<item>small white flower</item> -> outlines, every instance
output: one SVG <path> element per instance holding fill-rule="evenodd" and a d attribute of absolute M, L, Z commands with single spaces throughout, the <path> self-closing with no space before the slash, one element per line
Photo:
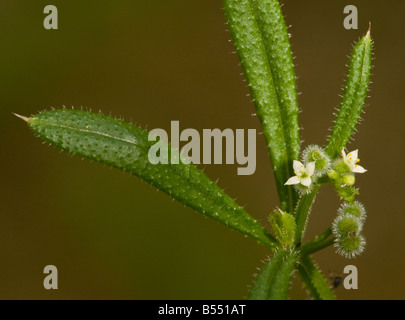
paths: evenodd
<path fill-rule="evenodd" d="M 351 172 L 358 173 L 363 173 L 367 171 L 366 169 L 361 166 L 357 164 L 360 160 L 358 157 L 358 150 L 355 150 L 351 152 L 346 155 L 345 151 L 343 149 L 342 151 L 342 155 L 344 163 L 349 167 Z"/>
<path fill-rule="evenodd" d="M 303 186 L 308 187 L 310 186 L 312 181 L 310 177 L 314 174 L 315 168 L 315 162 L 311 162 L 309 163 L 305 166 L 299 161 L 294 160 L 293 163 L 294 173 L 297 175 L 288 179 L 288 181 L 284 184 L 287 185 L 302 184 Z"/>

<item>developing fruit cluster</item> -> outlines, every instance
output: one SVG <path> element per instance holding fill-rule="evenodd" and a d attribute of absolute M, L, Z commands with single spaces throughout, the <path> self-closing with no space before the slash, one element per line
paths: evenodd
<path fill-rule="evenodd" d="M 361 233 L 366 215 L 364 207 L 360 202 L 356 201 L 352 203 L 344 202 L 338 210 L 338 215 L 335 219 L 333 225 L 333 231 L 336 238 L 335 247 L 337 248 L 337 252 L 347 258 L 353 258 L 362 253 L 365 246 L 365 240 Z"/>
<path fill-rule="evenodd" d="M 358 195 L 358 189 L 354 187 L 355 181 L 355 173 L 363 173 L 368 171 L 359 165 L 358 150 L 353 151 L 347 154 L 342 149 L 341 156 L 332 163 L 330 159 L 321 147 L 314 145 L 310 145 L 303 153 L 303 157 L 302 162 L 294 160 L 293 167 L 295 176 L 289 178 L 285 184 L 294 186 L 301 196 L 310 192 L 314 185 L 318 185 L 322 183 L 331 183 L 334 187 L 340 197 L 344 201 L 339 210 L 332 227 L 335 237 L 335 242 L 336 252 L 348 258 L 352 258 L 357 256 L 364 250 L 365 244 L 365 240 L 361 233 L 366 215 L 364 207 L 361 203 L 355 200 L 356 195 Z"/>

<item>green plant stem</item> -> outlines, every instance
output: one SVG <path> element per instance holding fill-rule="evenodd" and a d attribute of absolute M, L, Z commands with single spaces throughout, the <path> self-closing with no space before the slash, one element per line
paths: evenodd
<path fill-rule="evenodd" d="M 303 195 L 299 200 L 295 212 L 295 219 L 297 227 L 295 237 L 296 235 L 295 244 L 298 246 L 300 246 L 302 239 L 304 235 L 308 218 L 309 213 L 312 205 L 315 199 L 317 193 L 319 189 L 319 185 L 315 185 L 310 193 Z"/>
<path fill-rule="evenodd" d="M 316 237 L 311 241 L 302 246 L 300 249 L 302 255 L 309 255 L 316 252 L 321 250 L 333 244 L 335 240 L 334 236 L 333 238 L 329 236 L 332 235 L 332 229 L 328 228 L 326 231 Z"/>

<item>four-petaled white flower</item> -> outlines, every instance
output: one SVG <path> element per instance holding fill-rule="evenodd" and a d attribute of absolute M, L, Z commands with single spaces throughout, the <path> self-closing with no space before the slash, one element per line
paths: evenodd
<path fill-rule="evenodd" d="M 308 187 L 310 186 L 312 181 L 311 177 L 314 173 L 315 169 L 315 162 L 311 162 L 309 163 L 305 166 L 299 161 L 294 160 L 293 163 L 294 173 L 297 175 L 288 179 L 288 181 L 284 184 L 287 185 L 302 184 L 303 186 Z"/>
<path fill-rule="evenodd" d="M 361 166 L 357 164 L 360 160 L 358 157 L 358 150 L 355 150 L 351 152 L 346 155 L 345 151 L 343 149 L 342 151 L 342 155 L 344 163 L 349 167 L 351 172 L 358 173 L 363 173 L 367 171 L 366 169 Z"/>

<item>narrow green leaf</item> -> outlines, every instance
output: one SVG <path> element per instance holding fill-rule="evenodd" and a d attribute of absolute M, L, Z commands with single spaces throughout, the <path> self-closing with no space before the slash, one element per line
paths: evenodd
<path fill-rule="evenodd" d="M 341 151 L 346 145 L 352 135 L 359 120 L 367 95 L 369 85 L 372 60 L 372 47 L 373 43 L 369 30 L 366 35 L 357 42 L 353 49 L 351 56 L 348 75 L 344 91 L 343 97 L 326 149 L 327 153 L 332 159 L 339 155 Z"/>
<path fill-rule="evenodd" d="M 268 298 L 270 300 L 286 300 L 288 297 L 288 292 L 291 280 L 292 275 L 294 271 L 298 257 L 298 253 L 292 251 L 287 254 L 285 258 L 281 264 L 273 281 L 269 291 Z"/>
<path fill-rule="evenodd" d="M 292 187 L 283 185 L 291 175 L 292 161 L 298 159 L 300 146 L 298 119 L 297 92 L 295 85 L 295 76 L 287 29 L 277 0 L 224 0 L 224 6 L 231 35 L 236 47 L 256 108 L 258 116 L 262 124 L 273 168 L 282 209 L 289 212 L 293 211 L 296 193 Z"/>
<path fill-rule="evenodd" d="M 291 277 L 294 270 L 294 267 L 298 257 L 297 253 L 293 251 L 277 251 L 266 263 L 265 265 L 258 275 L 253 286 L 252 287 L 248 297 L 249 300 L 280 300 L 287 299 L 288 291 Z"/>
<path fill-rule="evenodd" d="M 324 277 L 311 258 L 307 256 L 303 256 L 298 266 L 298 270 L 303 281 L 305 285 L 314 299 L 319 300 L 336 300 L 336 296 L 330 287 L 327 281 Z"/>
<path fill-rule="evenodd" d="M 154 145 L 156 141 L 148 141 L 148 132 L 128 123 L 103 115 L 82 111 L 65 109 L 42 112 L 26 120 L 31 128 L 40 138 L 61 149 L 69 152 L 128 172 L 143 179 L 187 206 L 265 244 L 270 247 L 274 247 L 274 240 L 259 223 L 238 205 L 201 171 L 192 164 L 165 164 L 153 164 L 149 161 L 148 154 L 150 147 Z M 169 155 L 171 148 L 165 144 L 169 149 Z"/>
<path fill-rule="evenodd" d="M 314 300 L 322 300 L 315 286 L 313 285 L 312 280 L 310 275 L 302 265 L 298 264 L 298 268 L 297 268 L 300 275 L 301 279 L 305 286 L 305 287 L 310 295 Z"/>
<path fill-rule="evenodd" d="M 248 298 L 250 300 L 266 300 L 268 296 L 269 289 L 282 261 L 285 257 L 285 251 L 277 251 L 266 263 L 260 272 L 257 276 L 253 285 L 249 293 Z"/>
<path fill-rule="evenodd" d="M 300 146 L 300 142 L 298 116 L 298 107 L 296 81 L 292 52 L 291 50 L 288 31 L 284 19 L 278 0 L 252 0 L 254 13 L 258 23 L 265 47 L 275 86 L 282 119 L 287 151 L 289 156 L 288 161 L 296 160 L 299 158 Z"/>

